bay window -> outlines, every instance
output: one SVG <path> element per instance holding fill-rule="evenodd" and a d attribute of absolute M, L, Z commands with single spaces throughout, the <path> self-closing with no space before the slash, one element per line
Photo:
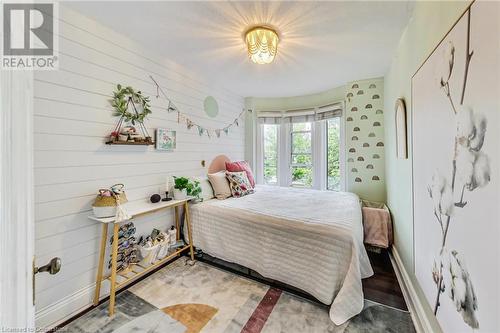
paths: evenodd
<path fill-rule="evenodd" d="M 323 107 L 289 111 L 282 111 L 258 112 L 257 143 L 257 179 L 259 183 L 274 185 L 327 190 L 340 190 L 344 189 L 343 162 L 343 126 L 342 115 L 343 103 L 335 103 Z"/>

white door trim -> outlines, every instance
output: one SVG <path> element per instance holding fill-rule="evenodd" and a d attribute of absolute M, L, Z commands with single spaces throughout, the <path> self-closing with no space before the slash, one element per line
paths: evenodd
<path fill-rule="evenodd" d="M 33 166 L 33 71 L 0 71 L 0 206 L 0 317 L 1 329 L 10 329 L 14 328 L 30 330 L 34 328 L 34 314 L 32 282 L 32 269 L 34 250 L 34 207 Z"/>

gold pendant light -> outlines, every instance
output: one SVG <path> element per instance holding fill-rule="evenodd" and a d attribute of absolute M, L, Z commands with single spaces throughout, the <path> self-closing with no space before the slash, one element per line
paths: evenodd
<path fill-rule="evenodd" d="M 271 63 L 274 59 L 277 53 L 277 48 L 279 39 L 278 35 L 275 30 L 264 26 L 259 26 L 253 28 L 246 32 L 245 36 L 245 40 L 247 45 L 248 53 L 249 58 L 255 63 L 260 64 L 267 64 Z"/>

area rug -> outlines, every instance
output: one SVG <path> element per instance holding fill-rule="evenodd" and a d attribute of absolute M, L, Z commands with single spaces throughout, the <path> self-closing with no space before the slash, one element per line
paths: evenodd
<path fill-rule="evenodd" d="M 166 333 L 274 333 L 282 332 L 291 333 L 318 333 L 331 332 L 336 333 L 395 332 L 413 333 L 415 330 L 409 313 L 366 300 L 364 309 L 361 313 L 341 326 L 334 325 L 329 319 L 327 307 L 289 293 L 214 267 L 198 261 L 194 266 L 185 265 L 185 259 L 181 258 L 170 265 L 160 270 L 117 296 L 115 315 L 110 318 L 107 314 L 107 301 L 61 329 L 65 332 L 91 333 L 98 332 L 120 333 L 133 332 Z"/>

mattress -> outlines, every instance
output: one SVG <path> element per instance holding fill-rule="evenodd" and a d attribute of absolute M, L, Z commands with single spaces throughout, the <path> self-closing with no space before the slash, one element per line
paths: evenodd
<path fill-rule="evenodd" d="M 340 325 L 360 312 L 363 307 L 363 295 L 361 279 L 371 276 L 373 272 L 363 242 L 362 216 L 359 197 L 352 193 L 324 191 L 257 185 L 255 193 L 241 198 L 231 198 L 224 200 L 211 200 L 191 206 L 191 215 L 194 246 L 206 253 L 224 260 L 240 264 L 256 271 L 265 277 L 277 280 L 303 290 L 312 295 L 325 304 L 330 304 L 330 318 L 335 324 Z"/>

